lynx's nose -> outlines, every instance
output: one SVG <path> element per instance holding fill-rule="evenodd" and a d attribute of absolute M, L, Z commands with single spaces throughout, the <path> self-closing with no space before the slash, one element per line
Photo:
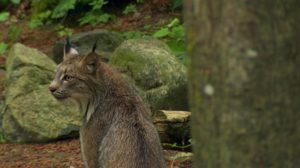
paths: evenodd
<path fill-rule="evenodd" d="M 57 84 L 56 86 L 55 82 L 52 82 L 49 86 L 49 91 L 53 93 L 54 92 L 58 89 Z"/>
<path fill-rule="evenodd" d="M 49 87 L 49 91 L 53 93 L 54 92 L 58 89 L 57 88 L 50 85 Z"/>

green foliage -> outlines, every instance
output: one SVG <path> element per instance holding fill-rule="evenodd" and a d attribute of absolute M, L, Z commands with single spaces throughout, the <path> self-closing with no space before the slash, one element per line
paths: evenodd
<path fill-rule="evenodd" d="M 74 9 L 76 2 L 76 0 L 65 0 L 63 1 L 59 1 L 59 2 L 54 9 L 51 15 L 51 18 L 55 19 L 60 18 L 65 16 L 69 10 Z"/>
<path fill-rule="evenodd" d="M 174 18 L 176 19 L 171 20 L 167 25 L 162 27 L 158 30 L 153 33 L 150 36 L 143 32 L 135 31 L 126 32 L 121 35 L 126 39 L 146 39 L 153 38 L 160 39 L 164 40 L 179 60 L 185 65 L 187 65 L 186 45 L 185 42 L 185 31 L 184 27 L 178 18 Z M 152 26 L 150 25 L 145 25 L 144 29 L 148 29 Z"/>
<path fill-rule="evenodd" d="M 8 0 L 0 0 L 0 4 L 3 5 L 7 4 L 8 2 Z"/>
<path fill-rule="evenodd" d="M 51 16 L 52 12 L 49 10 L 45 10 L 47 11 L 38 14 L 36 18 L 32 18 L 29 24 L 29 27 L 32 28 L 38 27 L 43 25 L 46 24 L 51 23 L 51 20 L 47 19 Z"/>
<path fill-rule="evenodd" d="M 46 0 L 42 3 L 38 0 L 33 0 L 32 3 L 33 13 L 32 18 L 30 22 L 30 27 L 34 28 L 40 26 L 50 24 L 57 21 L 57 20 L 65 18 L 70 10 L 78 10 L 82 8 L 82 6 L 88 5 L 90 7 L 90 11 L 86 12 L 84 16 L 81 17 L 78 21 L 80 25 L 88 24 L 95 25 L 101 23 L 106 23 L 112 20 L 114 20 L 117 18 L 115 16 L 104 12 L 102 9 L 108 2 L 108 0 L 82 0 L 78 1 L 74 0 L 63 1 L 53 0 L 55 1 Z"/>
<path fill-rule="evenodd" d="M 169 35 L 170 37 L 178 40 L 183 40 L 185 36 L 185 30 L 183 25 L 179 25 L 174 27 L 173 28 L 172 26 L 171 31 Z"/>
<path fill-rule="evenodd" d="M 154 38 L 160 38 L 167 37 L 170 33 L 169 28 L 161 28 L 160 30 L 156 31 L 153 35 Z"/>
<path fill-rule="evenodd" d="M 99 22 L 104 23 L 106 23 L 111 20 L 113 21 L 116 20 L 116 16 L 115 15 L 107 14 L 109 13 L 104 13 L 100 15 L 99 18 Z"/>
<path fill-rule="evenodd" d="M 8 48 L 8 44 L 4 43 L 5 42 L 0 42 L 0 54 L 2 54 L 6 52 Z"/>
<path fill-rule="evenodd" d="M 181 25 L 179 20 L 180 19 L 176 18 L 172 20 L 168 25 L 163 27 L 154 33 L 153 36 L 155 38 L 162 38 L 166 37 L 173 38 L 177 40 L 182 40 L 184 38 L 185 32 L 183 25 Z"/>
<path fill-rule="evenodd" d="M 8 41 L 7 43 L 2 41 L 0 41 L 0 51 L 0 55 L 5 53 L 5 51 L 6 53 L 9 47 L 9 44 L 16 42 L 19 38 L 22 32 L 22 28 L 16 25 L 11 25 L 8 30 L 7 37 L 8 37 Z M 4 37 L 1 36 L 4 34 L 0 33 L 0 40 Z"/>
<path fill-rule="evenodd" d="M 8 12 L 1 12 L 0 15 L 0 22 L 4 22 L 8 20 L 10 16 L 10 13 Z"/>
<path fill-rule="evenodd" d="M 74 32 L 73 29 L 69 28 L 66 27 L 62 25 L 58 25 L 55 29 L 59 36 L 60 37 L 71 36 L 73 33 Z"/>
<path fill-rule="evenodd" d="M 108 3 L 108 1 L 106 0 L 94 0 L 88 4 L 91 6 L 92 6 L 92 10 L 94 11 L 102 9 L 102 7 Z"/>
<path fill-rule="evenodd" d="M 183 3 L 183 1 L 181 0 L 172 0 L 172 9 L 174 10 L 182 7 Z"/>
<path fill-rule="evenodd" d="M 143 0 L 136 0 L 137 3 L 143 3 L 145 1 Z"/>
<path fill-rule="evenodd" d="M 158 30 L 152 34 L 152 38 L 155 38 L 164 40 L 179 60 L 185 65 L 187 65 L 186 45 L 185 42 L 185 30 L 183 25 L 181 24 L 179 19 L 176 18 L 172 20 L 171 19 L 170 23 L 165 26 L 162 27 Z M 139 39 L 143 38 L 144 39 L 151 38 L 151 36 L 150 36 L 145 33 L 137 31 L 133 31 L 129 32 L 126 32 L 121 35 L 126 39 Z"/>
<path fill-rule="evenodd" d="M 42 3 L 37 0 L 35 0 L 31 3 L 33 3 L 33 10 L 34 12 L 31 20 L 29 25 L 32 28 L 40 26 L 47 24 L 52 23 L 53 20 L 62 18 L 66 16 L 69 10 L 74 9 L 76 4 L 76 0 L 60 1 L 54 1 L 50 2 L 46 0 L 46 1 Z"/>
<path fill-rule="evenodd" d="M 15 5 L 16 5 L 20 4 L 21 0 L 0 0 L 0 5 L 2 5 L 6 6 L 11 4 L 11 3 Z"/>
<path fill-rule="evenodd" d="M 126 39 L 140 39 L 145 37 L 146 35 L 144 33 L 137 31 L 129 31 L 131 32 L 126 32 L 121 35 Z"/>
<path fill-rule="evenodd" d="M 167 27 L 171 28 L 180 24 L 180 20 L 177 18 L 173 19 L 167 26 Z"/>
<path fill-rule="evenodd" d="M 5 139 L 3 133 L 1 131 L 0 136 L 0 144 L 5 143 Z"/>
<path fill-rule="evenodd" d="M 92 12 L 88 12 L 85 16 L 80 19 L 79 20 L 80 25 L 90 24 L 94 26 L 100 23 L 106 23 L 110 21 L 111 20 L 115 20 L 117 16 L 109 14 L 108 13 L 96 14 Z"/>
<path fill-rule="evenodd" d="M 99 23 L 100 23 L 98 15 L 97 15 L 92 12 L 88 12 L 85 16 L 80 19 L 79 20 L 79 24 L 81 25 L 90 24 L 94 26 Z"/>
<path fill-rule="evenodd" d="M 19 26 L 13 25 L 9 27 L 8 34 L 10 41 L 13 42 L 17 41 L 20 36 L 22 32 L 22 30 Z"/>
<path fill-rule="evenodd" d="M 133 13 L 137 12 L 137 10 L 136 5 L 132 4 L 128 4 L 130 5 L 127 5 L 123 12 L 123 14 L 128 15 L 129 13 Z"/>
<path fill-rule="evenodd" d="M 106 23 L 112 20 L 115 20 L 117 16 L 106 13 L 101 10 L 103 6 L 107 4 L 109 2 L 106 0 L 95 0 L 89 3 L 89 4 L 92 8 L 93 9 L 89 12 L 88 12 L 81 18 L 79 20 L 80 25 L 89 24 L 93 25 L 93 26 L 98 24 L 101 23 Z"/>
<path fill-rule="evenodd" d="M 39 15 L 44 12 L 50 10 L 48 11 L 53 11 L 53 10 L 57 4 L 58 0 L 42 0 L 44 1 L 38 0 L 31 0 L 31 8 L 32 12 L 31 19 L 38 19 L 38 15 Z"/>
<path fill-rule="evenodd" d="M 11 0 L 12 3 L 16 5 L 20 4 L 21 0 Z"/>
<path fill-rule="evenodd" d="M 160 38 L 166 39 L 166 42 L 171 49 L 177 57 L 179 59 L 185 64 L 187 64 L 186 48 L 185 39 L 185 30 L 183 25 L 181 24 L 179 19 L 178 18 L 174 18 L 176 19 L 171 20 L 171 22 L 167 25 L 159 29 L 158 31 L 154 32 L 152 36 L 155 38 L 162 39 Z"/>

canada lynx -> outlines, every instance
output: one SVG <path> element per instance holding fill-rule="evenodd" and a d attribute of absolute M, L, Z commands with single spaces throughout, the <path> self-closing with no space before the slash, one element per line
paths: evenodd
<path fill-rule="evenodd" d="M 141 99 L 129 85 L 124 81 L 119 73 L 107 64 L 101 61 L 95 51 L 96 46 L 94 46 L 92 51 L 87 55 L 82 55 L 72 46 L 67 37 L 64 49 L 64 57 L 63 62 L 59 64 L 55 77 L 49 88 L 55 98 L 59 100 L 70 98 L 76 101 L 80 109 L 84 113 L 84 117 L 80 131 L 80 136 L 82 156 L 86 168 L 160 168 L 165 167 L 158 134 L 150 119 L 150 111 L 144 104 Z"/>

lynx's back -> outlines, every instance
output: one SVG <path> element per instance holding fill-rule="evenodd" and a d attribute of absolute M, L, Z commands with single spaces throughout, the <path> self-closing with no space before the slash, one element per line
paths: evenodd
<path fill-rule="evenodd" d="M 80 132 L 80 136 L 82 155 L 83 160 L 87 168 L 159 168 L 165 167 L 159 137 L 150 117 L 150 110 L 132 88 L 124 81 L 119 73 L 106 63 L 100 61 L 98 56 L 93 51 L 89 54 L 85 56 L 81 56 L 75 48 L 67 41 L 65 48 L 64 60 L 59 66 L 55 78 L 49 88 L 53 95 L 58 99 L 63 99 L 70 98 L 76 101 L 84 115 Z"/>

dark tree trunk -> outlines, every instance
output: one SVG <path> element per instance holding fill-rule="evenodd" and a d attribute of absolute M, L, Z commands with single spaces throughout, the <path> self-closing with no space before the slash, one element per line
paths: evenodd
<path fill-rule="evenodd" d="M 192 137 L 194 145 L 193 149 L 195 154 L 194 161 L 194 168 L 214 167 L 213 168 L 273 167 L 277 168 L 298 167 L 300 163 L 300 31 L 300 0 L 294 0 L 186 0 L 184 13 L 186 21 L 188 50 L 190 56 L 189 81 L 189 96 L 192 114 Z"/>

